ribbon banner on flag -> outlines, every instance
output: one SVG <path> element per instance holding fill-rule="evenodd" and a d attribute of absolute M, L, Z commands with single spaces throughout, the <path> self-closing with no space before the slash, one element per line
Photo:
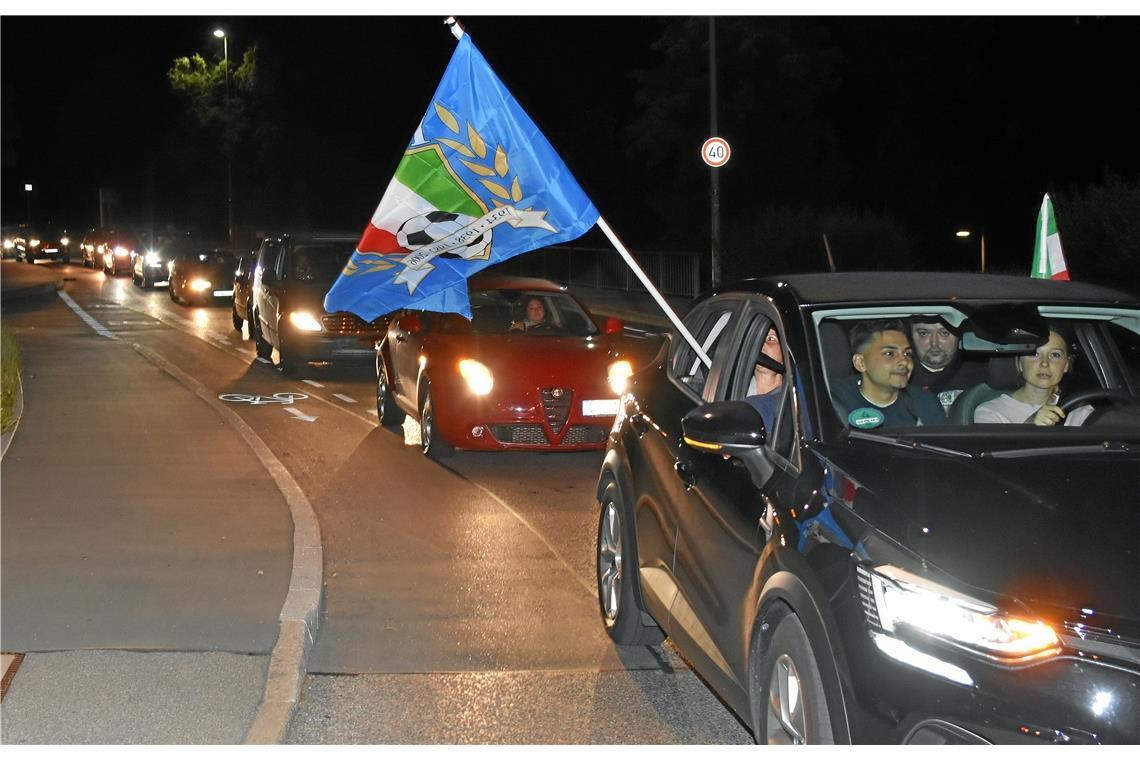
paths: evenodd
<path fill-rule="evenodd" d="M 1054 213 L 1049 195 L 1045 193 L 1037 221 L 1031 277 L 1036 278 L 1058 280 L 1070 280 Z"/>
<path fill-rule="evenodd" d="M 471 315 L 465 280 L 487 266 L 528 251 L 580 237 L 598 221 L 598 212 L 553 148 L 488 65 L 467 34 L 461 38 L 427 110 L 351 258 L 324 299 L 327 311 L 349 311 L 368 321 L 403 307 Z"/>

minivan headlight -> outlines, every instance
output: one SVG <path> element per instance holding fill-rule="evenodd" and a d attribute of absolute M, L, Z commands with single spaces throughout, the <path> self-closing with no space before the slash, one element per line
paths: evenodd
<path fill-rule="evenodd" d="M 310 332 L 317 332 L 322 330 L 320 322 L 310 312 L 304 311 L 294 311 L 289 314 L 290 322 L 299 330 Z"/>
<path fill-rule="evenodd" d="M 1050 626 L 1043 622 L 1004 613 L 993 606 L 891 565 L 881 565 L 870 570 L 860 567 L 861 575 L 869 579 L 873 597 L 874 611 L 883 630 L 905 638 L 906 629 L 911 628 L 937 639 L 1005 664 L 1019 663 L 1051 656 L 1060 651 L 1060 640 Z M 869 606 L 873 600 L 864 598 L 865 606 Z"/>
<path fill-rule="evenodd" d="M 459 361 L 459 371 L 469 388 L 474 394 L 482 396 L 490 393 L 494 384 L 493 374 L 486 366 L 477 360 L 469 359 Z"/>

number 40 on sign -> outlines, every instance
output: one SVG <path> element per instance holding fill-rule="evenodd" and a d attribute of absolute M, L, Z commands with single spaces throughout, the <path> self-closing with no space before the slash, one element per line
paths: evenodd
<path fill-rule="evenodd" d="M 711 137 L 702 144 L 701 154 L 702 160 L 708 165 L 715 168 L 724 166 L 728 161 L 731 155 L 731 149 L 728 143 L 725 139 L 718 137 Z"/>

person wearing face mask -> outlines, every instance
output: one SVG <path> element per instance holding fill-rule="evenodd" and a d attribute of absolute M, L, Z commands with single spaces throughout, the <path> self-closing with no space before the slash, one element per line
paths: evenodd
<path fill-rule="evenodd" d="M 1059 387 L 1064 377 L 1071 369 L 1072 359 L 1065 336 L 1051 328 L 1048 341 L 1037 349 L 1034 355 L 1016 357 L 1017 370 L 1025 382 L 1020 388 L 978 406 L 974 413 L 974 423 L 1016 423 L 1052 426 L 1059 424 L 1073 426 L 1082 425 L 1094 409 L 1090 404 L 1071 410 L 1067 415 L 1059 406 Z"/>
<path fill-rule="evenodd" d="M 753 392 L 743 399 L 760 412 L 766 430 L 770 431 L 773 425 L 783 379 L 782 374 L 757 361 L 753 371 Z M 759 353 L 782 365 L 783 361 L 782 347 L 775 329 L 769 329 Z"/>

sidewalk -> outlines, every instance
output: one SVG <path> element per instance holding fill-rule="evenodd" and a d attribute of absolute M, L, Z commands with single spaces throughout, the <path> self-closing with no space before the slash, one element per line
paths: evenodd
<path fill-rule="evenodd" d="M 241 435 L 196 395 L 124 342 L 99 337 L 54 295 L 55 278 L 50 270 L 4 261 L 2 298 L 28 302 L 4 313 L 5 327 L 16 334 L 23 357 L 24 410 L 18 431 L 2 461 L 0 645 L 4 652 L 26 653 L 0 706 L 0 742 L 7 744 L 106 743 L 145 744 L 240 743 L 245 739 L 262 701 L 292 565 L 293 523 L 284 497 Z"/>

